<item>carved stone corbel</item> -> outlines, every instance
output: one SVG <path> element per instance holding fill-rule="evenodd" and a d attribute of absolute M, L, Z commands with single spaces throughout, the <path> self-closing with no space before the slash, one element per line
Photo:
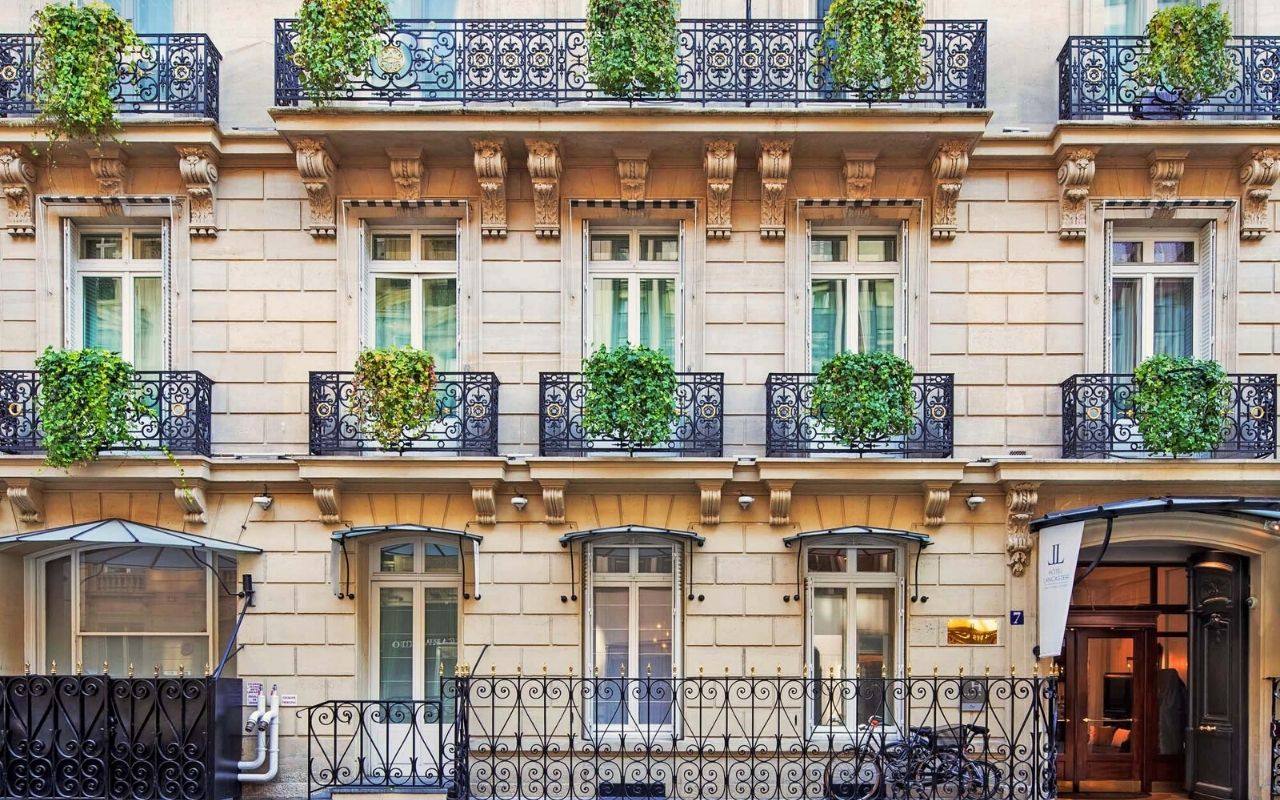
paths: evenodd
<path fill-rule="evenodd" d="M 1157 148 L 1148 155 L 1149 174 L 1151 183 L 1150 192 L 1153 198 L 1159 200 L 1170 200 L 1179 198 L 1181 180 L 1189 151 L 1185 149 Z"/>
<path fill-rule="evenodd" d="M 6 198 L 7 206 L 7 218 L 6 227 L 10 235 L 16 237 L 28 237 L 35 235 L 34 218 L 34 187 L 36 180 L 36 171 L 34 165 L 17 147 L 1 147 L 0 152 L 0 186 Z"/>
<path fill-rule="evenodd" d="M 30 480 L 7 480 L 6 485 L 6 495 L 12 506 L 18 513 L 18 517 L 21 522 L 30 524 L 42 522 L 43 518 L 42 510 L 43 500 L 41 487 L 38 482 Z"/>
<path fill-rule="evenodd" d="M 953 140 L 942 143 L 931 162 L 931 170 L 933 185 L 931 238 L 941 240 L 954 240 L 957 227 L 957 212 L 958 198 L 969 163 L 968 143 L 962 140 Z"/>
<path fill-rule="evenodd" d="M 706 231 L 708 239 L 719 239 L 728 238 L 732 231 L 732 196 L 736 167 L 736 141 L 729 139 L 711 139 L 704 142 L 704 168 L 707 184 L 707 224 Z"/>
<path fill-rule="evenodd" d="M 844 150 L 844 164 L 842 172 L 845 185 L 845 195 L 847 199 L 870 199 L 876 169 L 877 150 Z"/>
<path fill-rule="evenodd" d="M 88 152 L 90 163 L 90 170 L 98 184 L 100 194 L 113 197 L 124 195 L 128 174 L 128 159 L 126 154 L 121 148 L 112 146 L 90 148 Z"/>
<path fill-rule="evenodd" d="M 722 492 L 724 481 L 697 481 L 700 494 L 700 522 L 704 525 L 716 525 L 720 524 Z"/>
<path fill-rule="evenodd" d="M 537 238 L 558 238 L 560 234 L 560 183 L 562 164 L 558 140 L 525 139 L 528 154 L 527 165 L 532 183 L 534 206 L 534 233 Z"/>
<path fill-rule="evenodd" d="M 1245 240 L 1261 240 L 1270 229 L 1268 207 L 1271 193 L 1280 174 L 1280 149 L 1266 148 L 1253 148 L 1240 167 L 1239 176 L 1242 189 L 1241 206 L 1242 215 L 1241 238 Z"/>
<path fill-rule="evenodd" d="M 217 231 L 215 208 L 217 182 L 219 177 L 217 155 L 211 148 L 200 146 L 178 146 L 179 170 L 189 198 L 189 232 L 191 237 L 216 237 Z"/>
<path fill-rule="evenodd" d="M 183 512 L 185 521 L 191 524 L 207 524 L 207 504 L 205 490 L 200 486 L 182 485 L 182 482 L 175 481 L 174 493 L 175 499 Z"/>
<path fill-rule="evenodd" d="M 390 147 L 385 150 L 389 160 L 390 175 L 394 184 L 396 199 L 404 201 L 413 201 L 421 199 L 426 177 L 422 147 Z"/>
<path fill-rule="evenodd" d="M 341 488 L 335 481 L 328 483 L 312 483 L 313 496 L 318 508 L 321 522 L 328 524 L 338 524 L 342 522 L 341 507 Z"/>
<path fill-rule="evenodd" d="M 945 511 L 950 498 L 952 482 L 927 482 L 922 485 L 924 500 L 924 519 L 923 524 L 927 527 L 938 527 L 945 523 Z"/>
<path fill-rule="evenodd" d="M 647 188 L 647 181 L 651 151 L 644 149 L 614 149 L 614 155 L 616 160 L 620 184 L 620 198 L 625 201 L 641 201 L 645 199 Z"/>
<path fill-rule="evenodd" d="M 336 237 L 336 204 L 334 180 L 336 175 L 337 163 L 325 139 L 308 137 L 299 139 L 294 142 L 297 167 L 309 200 L 309 216 L 306 228 L 314 237 Z"/>
<path fill-rule="evenodd" d="M 485 237 L 505 237 L 507 233 L 507 194 L 506 189 L 507 161 L 504 148 L 506 144 L 500 139 L 473 139 L 472 143 L 474 151 L 474 165 L 481 192 L 480 204 L 481 234 Z"/>
<path fill-rule="evenodd" d="M 795 481 L 767 481 L 766 484 L 770 494 L 770 502 L 769 506 L 771 526 L 785 526 L 790 524 L 790 515 L 792 500 L 792 491 Z"/>
<path fill-rule="evenodd" d="M 496 510 L 496 494 L 497 480 L 488 481 L 471 481 L 471 488 L 472 499 L 476 515 L 476 523 L 482 525 L 493 525 L 497 523 Z"/>
<path fill-rule="evenodd" d="M 761 179 L 760 236 L 766 239 L 785 238 L 785 205 L 791 160 L 792 139 L 760 139 L 759 171 Z"/>
<path fill-rule="evenodd" d="M 549 524 L 565 524 L 566 513 L 565 502 L 565 492 L 567 484 L 567 480 L 539 480 L 544 507 L 544 523 Z"/>
<path fill-rule="evenodd" d="M 1024 575 L 1030 562 L 1032 542 L 1029 524 L 1034 515 L 1038 501 L 1039 482 L 1016 482 L 1005 486 L 1008 514 L 1006 548 L 1009 566 L 1013 575 L 1018 578 Z"/>
<path fill-rule="evenodd" d="M 1084 239 L 1086 230 L 1086 209 L 1092 181 L 1095 177 L 1097 149 L 1082 147 L 1067 152 L 1059 166 L 1057 174 L 1057 182 L 1061 186 L 1060 197 L 1060 223 L 1059 238 L 1066 240 Z"/>

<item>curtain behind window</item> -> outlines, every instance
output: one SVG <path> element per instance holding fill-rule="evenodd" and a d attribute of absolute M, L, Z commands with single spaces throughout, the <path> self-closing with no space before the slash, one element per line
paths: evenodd
<path fill-rule="evenodd" d="M 120 277 L 94 276 L 84 276 L 82 280 L 83 302 L 83 323 L 84 346 L 88 348 L 97 348 L 116 353 L 123 352 L 123 287 Z"/>
<path fill-rule="evenodd" d="M 1175 356 L 1193 356 L 1194 307 L 1195 299 L 1193 288 L 1194 284 L 1191 278 L 1156 278 L 1154 284 L 1154 353 Z"/>
<path fill-rule="evenodd" d="M 894 352 L 894 285 L 892 280 L 860 280 L 858 301 L 859 325 L 858 348 L 860 352 Z"/>
<path fill-rule="evenodd" d="M 844 344 L 846 340 L 847 316 L 845 305 L 845 281 L 841 279 L 822 279 L 812 281 L 811 342 L 811 365 L 814 370 L 820 369 L 822 365 L 844 349 Z"/>
<path fill-rule="evenodd" d="M 1136 367 L 1139 359 L 1140 337 L 1140 281 L 1136 279 L 1116 279 L 1112 283 L 1111 371 L 1117 373 L 1132 373 Z"/>

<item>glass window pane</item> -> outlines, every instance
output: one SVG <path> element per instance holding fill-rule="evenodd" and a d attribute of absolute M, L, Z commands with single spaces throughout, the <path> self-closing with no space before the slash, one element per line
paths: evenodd
<path fill-rule="evenodd" d="M 1156 354 L 1165 354 L 1173 356 L 1191 356 L 1194 351 L 1194 280 L 1190 278 L 1156 278 L 1154 282 L 1154 350 Z"/>
<path fill-rule="evenodd" d="M 1158 637 L 1155 686 L 1157 702 L 1157 742 L 1159 755 L 1180 755 L 1184 753 L 1189 699 L 1187 676 L 1188 654 L 1188 639 L 1184 637 Z"/>
<path fill-rule="evenodd" d="M 151 233 L 133 232 L 132 237 L 132 258 L 138 260 L 160 260 L 162 256 L 162 239 L 160 233 Z"/>
<path fill-rule="evenodd" d="M 423 315 L 423 349 L 435 355 L 438 370 L 451 370 L 457 367 L 457 287 L 456 278 L 442 279 L 427 279 L 423 281 L 424 310 Z"/>
<path fill-rule="evenodd" d="M 176 676 L 183 672 L 187 675 L 197 675 L 210 661 L 207 636 L 102 636 L 86 635 L 81 638 L 82 659 L 86 667 L 91 664 L 100 666 L 104 661 L 109 664 L 113 673 L 120 674 L 116 666 L 134 664 L 139 673 L 150 674 L 153 667 L 159 666 L 161 676 Z"/>
<path fill-rule="evenodd" d="M 668 725 L 672 724 L 673 688 L 670 682 L 648 680 L 652 678 L 670 678 L 672 674 L 672 608 L 673 596 L 671 587 L 642 586 L 638 590 L 638 637 L 639 643 L 637 676 L 647 679 L 638 684 L 634 693 L 638 708 L 638 722 L 642 725 Z"/>
<path fill-rule="evenodd" d="M 811 239 L 811 262 L 844 262 L 848 260 L 847 250 L 848 246 L 848 240 L 846 235 L 814 235 Z"/>
<path fill-rule="evenodd" d="M 412 573 L 414 569 L 414 545 L 411 541 L 382 547 L 380 551 L 379 572 L 400 573 Z"/>
<path fill-rule="evenodd" d="M 858 236 L 858 261 L 863 262 L 892 262 L 896 260 L 896 236 Z"/>
<path fill-rule="evenodd" d="M 594 557 L 593 566 L 594 571 L 598 573 L 605 573 L 626 574 L 630 572 L 630 556 L 633 549 L 625 547 L 595 547 L 592 552 Z"/>
<path fill-rule="evenodd" d="M 629 656 L 629 624 L 630 614 L 630 587 L 596 586 L 592 598 L 594 669 L 602 677 L 617 677 L 633 671 L 628 668 Z M 624 690 L 620 684 L 603 683 L 598 686 L 595 707 L 595 719 L 598 724 L 623 724 L 626 720 Z"/>
<path fill-rule="evenodd" d="M 379 587 L 379 699 L 385 700 L 400 699 L 411 699 L 413 695 L 413 589 L 405 587 Z"/>
<path fill-rule="evenodd" d="M 639 236 L 640 244 L 640 260 L 651 262 L 677 262 L 679 258 L 679 240 L 678 235 L 663 234 L 659 235 L 643 235 Z"/>
<path fill-rule="evenodd" d="M 1154 246 L 1154 262 L 1159 263 L 1196 263 L 1194 241 L 1155 241 Z"/>
<path fill-rule="evenodd" d="M 894 281 L 890 279 L 877 279 L 875 280 L 860 280 L 858 284 L 859 322 L 858 346 L 860 352 L 893 352 L 895 348 L 894 319 Z"/>
<path fill-rule="evenodd" d="M 457 662 L 458 626 L 458 590 L 454 588 L 428 588 L 424 589 L 425 612 L 424 649 L 424 673 L 425 700 L 440 702 L 439 712 L 429 708 L 426 714 L 426 721 L 431 722 L 438 716 L 441 722 L 453 722 L 456 698 L 454 692 L 444 693 L 442 679 L 446 676 L 452 678 Z"/>
<path fill-rule="evenodd" d="M 811 358 L 812 368 L 817 370 L 828 360 L 844 350 L 844 345 L 847 340 L 846 295 L 846 281 L 842 279 L 824 279 L 812 281 L 811 336 Z"/>
<path fill-rule="evenodd" d="M 857 572 L 890 573 L 896 572 L 896 550 L 889 548 L 858 548 L 857 553 Z"/>
<path fill-rule="evenodd" d="M 372 239 L 372 249 L 371 258 L 375 261 L 411 261 L 411 237 L 407 234 L 373 234 Z"/>
<path fill-rule="evenodd" d="M 637 550 L 637 572 L 652 574 L 670 574 L 672 570 L 672 549 L 665 547 L 642 547 Z"/>
<path fill-rule="evenodd" d="M 630 257 L 629 249 L 630 243 L 630 234 L 596 234 L 591 236 L 591 261 L 628 261 Z"/>
<path fill-rule="evenodd" d="M 665 353 L 674 363 L 676 342 L 675 321 L 675 304 L 676 294 L 674 277 L 661 279 L 641 279 L 640 284 L 640 344 Z"/>
<path fill-rule="evenodd" d="M 453 261 L 457 259 L 457 237 L 453 234 L 430 234 L 422 236 L 422 259 L 428 261 Z"/>
<path fill-rule="evenodd" d="M 1100 566 L 1086 578 L 1078 583 L 1073 590 L 1073 603 L 1082 606 L 1128 606 L 1144 605 L 1152 603 L 1151 588 L 1151 570 L 1145 566 Z"/>
<path fill-rule="evenodd" d="M 106 232 L 104 233 L 83 233 L 80 237 L 80 259 L 121 259 L 123 252 L 123 235 L 118 232 Z"/>
<path fill-rule="evenodd" d="M 845 715 L 842 685 L 839 681 L 829 682 L 825 680 L 833 677 L 839 679 L 845 676 L 845 668 L 847 609 L 847 590 L 842 587 L 816 587 L 813 592 L 813 642 L 812 663 L 815 677 L 822 679 L 819 683 L 818 699 L 815 705 L 815 718 L 818 725 L 838 725 L 843 723 Z"/>
<path fill-rule="evenodd" d="M 432 542 L 424 542 L 424 571 L 428 573 L 449 573 L 458 572 L 460 567 L 459 552 L 458 545 Z"/>
<path fill-rule="evenodd" d="M 1113 241 L 1112 246 L 1112 259 L 1114 264 L 1120 264 L 1141 263 L 1143 259 L 1142 252 L 1142 242 Z"/>
<path fill-rule="evenodd" d="M 1112 358 L 1111 371 L 1118 373 L 1132 373 L 1138 364 L 1141 344 L 1140 328 L 1141 324 L 1141 283 L 1139 279 L 1114 279 L 1112 290 L 1112 327 L 1111 336 Z"/>
<path fill-rule="evenodd" d="M 207 568 L 188 549 L 130 546 L 87 551 L 80 556 L 80 627 L 83 632 L 207 632 Z M 203 664 L 187 664 L 198 669 Z"/>
<path fill-rule="evenodd" d="M 1189 579 L 1187 567 L 1179 566 L 1173 567 L 1157 567 L 1157 589 L 1156 602 L 1162 604 L 1186 605 L 1189 601 Z"/>
<path fill-rule="evenodd" d="M 627 278 L 615 279 L 594 279 L 593 284 L 593 301 L 594 311 L 593 338 L 594 346 L 605 345 L 612 348 L 628 342 L 629 315 L 628 308 L 629 288 Z"/>
<path fill-rule="evenodd" d="M 894 600 L 895 590 L 888 588 L 859 589 L 856 593 L 856 629 L 857 633 L 856 674 L 860 678 L 876 679 L 884 675 L 891 676 L 895 674 L 896 629 L 897 615 Z M 867 724 L 873 716 L 888 720 L 892 718 L 892 707 L 884 691 L 875 691 L 877 684 L 871 683 L 872 691 L 859 693 L 856 699 L 856 724 Z"/>
<path fill-rule="evenodd" d="M 138 33 L 172 33 L 174 29 L 172 7 L 172 0 L 134 0 L 123 4 L 125 8 L 121 12 L 132 21 L 135 29 Z M 114 0 L 111 4 L 114 8 L 121 0 Z"/>
<path fill-rule="evenodd" d="M 123 287 L 121 278 L 104 276 L 82 276 L 83 342 L 85 348 L 98 348 L 117 353 L 123 352 Z"/>
<path fill-rule="evenodd" d="M 374 314 L 374 346 L 380 348 L 409 346 L 411 342 L 411 283 L 409 279 L 393 278 L 375 278 L 374 301 L 375 305 Z"/>
<path fill-rule="evenodd" d="M 72 590 L 71 579 L 71 560 L 68 555 L 47 562 L 45 568 L 44 606 L 45 628 L 45 661 L 56 661 L 64 675 L 72 668 L 71 657 L 72 632 L 71 625 Z"/>
<path fill-rule="evenodd" d="M 134 277 L 134 336 L 132 360 L 135 367 L 142 370 L 159 370 L 165 367 L 162 280 L 160 276 Z"/>
<path fill-rule="evenodd" d="M 807 563 L 809 572 L 827 572 L 842 573 L 848 570 L 848 561 L 847 550 L 840 548 L 808 548 Z"/>

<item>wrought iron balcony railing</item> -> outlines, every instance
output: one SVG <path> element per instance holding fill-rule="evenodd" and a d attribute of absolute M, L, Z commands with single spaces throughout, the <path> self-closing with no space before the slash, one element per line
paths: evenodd
<path fill-rule="evenodd" d="M 240 757 L 242 685 L 237 678 L 123 678 L 88 674 L 0 676 L 0 796 L 11 798 L 97 798 L 103 800 L 210 800 L 239 796 L 234 762 Z"/>
<path fill-rule="evenodd" d="M 177 454 L 211 455 L 211 407 L 213 381 L 199 371 L 141 371 L 135 373 L 135 387 L 148 411 L 129 421 L 133 441 L 119 444 L 118 450 L 168 451 Z M 14 454 L 40 453 L 43 449 L 39 404 L 39 373 L 35 371 L 3 370 L 0 374 L 0 452 Z"/>
<path fill-rule="evenodd" d="M 150 113 L 218 119 L 220 53 L 206 34 L 140 34 L 142 47 L 124 54 L 117 65 L 117 79 L 112 98 L 122 113 Z M 0 117 L 35 116 L 39 111 L 34 92 L 34 65 L 39 39 L 31 34 L 0 34 Z"/>
<path fill-rule="evenodd" d="M 1063 458 L 1147 457 L 1151 455 L 1143 442 L 1135 415 L 1133 395 L 1136 390 L 1132 374 L 1085 374 L 1069 377 L 1062 385 Z M 1221 444 L 1210 453 L 1178 455 L 1196 455 L 1213 458 L 1270 458 L 1276 455 L 1277 405 L 1277 379 L 1275 375 L 1257 374 L 1234 374 L 1230 376 L 1231 390 L 1223 420 L 1223 438 Z"/>
<path fill-rule="evenodd" d="M 849 454 L 911 458 L 947 458 L 952 455 L 954 435 L 953 389 L 954 375 L 916 373 L 912 387 L 914 409 L 911 430 L 903 436 L 850 444 L 838 440 L 813 403 L 814 373 L 771 373 L 766 380 L 766 447 L 768 455 L 780 457 Z"/>
<path fill-rule="evenodd" d="M 443 677 L 439 699 L 432 701 L 331 701 L 298 711 L 306 717 L 308 790 L 312 796 L 341 787 L 444 789 L 455 797 L 479 800 L 661 797 L 673 800 L 721 800 L 908 797 L 915 798 L 1050 798 L 1056 796 L 1056 677 L 809 678 L 792 676 L 656 677 L 589 677 L 545 675 Z"/>
<path fill-rule="evenodd" d="M 1058 57 L 1059 79 L 1059 118 L 1066 120 L 1090 119 L 1108 115 L 1122 115 L 1140 119 L 1181 119 L 1193 116 L 1209 117 L 1268 118 L 1280 115 L 1280 36 L 1253 36 L 1233 37 L 1228 44 L 1228 53 L 1236 72 L 1236 80 L 1220 94 L 1206 98 L 1194 98 L 1186 104 L 1178 93 L 1165 87 L 1148 86 L 1134 77 L 1139 58 L 1148 49 L 1144 36 L 1074 36 L 1068 38 Z"/>
<path fill-rule="evenodd" d="M 496 456 L 498 446 L 498 404 L 499 382 L 496 375 L 490 372 L 459 372 L 455 373 L 437 373 L 436 413 L 421 429 L 405 431 L 399 452 L 455 453 L 461 455 Z M 359 401 L 351 372 L 311 372 L 309 382 L 310 452 L 315 455 L 331 455 L 381 450 L 381 444 L 369 437 L 360 417 L 356 412 Z"/>
<path fill-rule="evenodd" d="M 690 19 L 681 21 L 678 38 L 678 94 L 669 98 L 631 98 L 705 104 L 772 104 L 887 102 L 977 108 L 986 107 L 986 20 L 933 20 L 926 22 L 921 40 L 926 73 L 915 91 L 901 98 L 874 91 L 842 91 L 833 86 L 827 64 L 830 46 L 821 36 L 823 20 Z M 382 35 L 382 46 L 364 74 L 354 76 L 337 92 L 341 101 L 392 103 L 452 102 L 463 103 L 574 102 L 617 99 L 600 94 L 588 77 L 585 21 L 564 19 L 432 20 L 399 20 Z M 278 106 L 294 106 L 305 100 L 293 56 L 296 19 L 275 20 L 275 101 Z"/>
<path fill-rule="evenodd" d="M 1270 759 L 1271 767 L 1270 792 L 1273 797 L 1280 796 L 1280 677 L 1269 678 L 1271 685 L 1271 709 L 1270 738 L 1271 750 Z"/>
<path fill-rule="evenodd" d="M 541 456 L 580 456 L 592 453 L 636 453 L 718 457 L 723 451 L 723 413 L 724 373 L 677 373 L 676 416 L 669 439 L 657 445 L 648 446 L 615 438 L 590 436 L 583 429 L 584 404 L 588 386 L 579 373 L 544 373 L 540 375 L 539 437 Z"/>

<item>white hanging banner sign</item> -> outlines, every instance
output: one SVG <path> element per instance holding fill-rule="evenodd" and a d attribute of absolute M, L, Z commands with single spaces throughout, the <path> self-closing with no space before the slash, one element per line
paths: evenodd
<path fill-rule="evenodd" d="M 1038 563 L 1039 586 L 1038 597 L 1040 658 L 1050 658 L 1062 653 L 1066 624 L 1084 526 L 1084 520 L 1043 528 L 1039 532 Z"/>

